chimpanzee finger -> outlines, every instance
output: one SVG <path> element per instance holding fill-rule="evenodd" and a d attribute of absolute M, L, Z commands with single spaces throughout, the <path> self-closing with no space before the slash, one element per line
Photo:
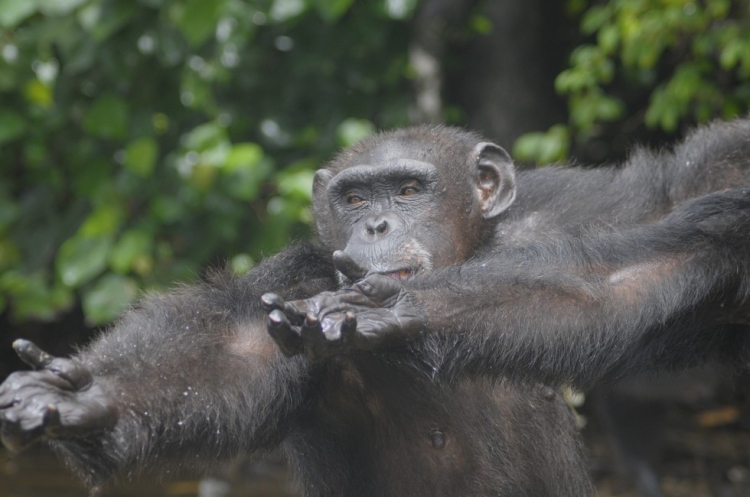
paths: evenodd
<path fill-rule="evenodd" d="M 269 314 L 267 328 L 270 335 L 277 344 L 284 355 L 290 357 L 300 353 L 302 351 L 303 343 L 302 337 L 294 330 L 283 312 L 279 309 L 275 309 Z"/>
<path fill-rule="evenodd" d="M 302 301 L 286 302 L 283 298 L 276 294 L 272 293 L 266 293 L 261 298 L 261 302 L 265 310 L 269 312 L 276 310 L 282 311 L 294 326 L 300 326 L 304 320 L 307 310 L 305 303 Z"/>
<path fill-rule="evenodd" d="M 78 361 L 73 359 L 59 358 L 54 358 L 45 368 L 54 373 L 61 378 L 68 381 L 72 390 L 80 390 L 90 385 L 93 381 L 93 376 L 89 370 L 82 364 Z"/>
<path fill-rule="evenodd" d="M 316 361 L 325 357 L 328 346 L 328 340 L 322 328 L 322 324 L 315 315 L 308 314 L 301 328 L 301 335 L 303 340 L 305 353 L 308 358 L 312 361 Z"/>
<path fill-rule="evenodd" d="M 402 288 L 402 284 L 398 281 L 380 274 L 374 274 L 355 284 L 354 288 L 366 298 L 379 306 L 386 305 L 390 302 L 393 297 L 398 295 Z"/>
<path fill-rule="evenodd" d="M 42 434 L 42 422 L 30 429 L 22 427 L 22 420 L 18 413 L 12 412 L 0 412 L 0 440 L 5 447 L 11 451 L 15 452 L 19 452 L 34 442 Z"/>
<path fill-rule="evenodd" d="M 264 309 L 270 313 L 272 311 L 278 309 L 283 309 L 284 301 L 282 297 L 277 294 L 273 293 L 267 293 L 261 296 L 261 303 Z"/>
<path fill-rule="evenodd" d="M 341 330 L 342 343 L 344 347 L 348 347 L 352 345 L 356 342 L 357 326 L 357 320 L 356 316 L 353 312 L 347 311 L 344 316 L 340 326 Z"/>
<path fill-rule="evenodd" d="M 54 358 L 53 356 L 45 352 L 32 342 L 24 339 L 18 339 L 13 342 L 12 346 L 21 360 L 30 366 L 35 369 L 41 369 L 46 367 Z"/>
<path fill-rule="evenodd" d="M 46 408 L 43 419 L 44 434 L 50 438 L 59 438 L 63 435 L 64 431 L 62 424 L 59 410 L 55 405 L 49 404 Z"/>
<path fill-rule="evenodd" d="M 338 250 L 333 253 L 333 261 L 337 270 L 342 273 L 345 277 L 353 282 L 355 282 L 365 277 L 367 273 L 367 269 L 363 268 L 358 264 L 347 254 L 343 251 Z"/>

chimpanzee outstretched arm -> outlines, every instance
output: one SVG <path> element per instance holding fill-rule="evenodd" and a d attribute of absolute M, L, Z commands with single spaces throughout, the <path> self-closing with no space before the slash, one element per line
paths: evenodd
<path fill-rule="evenodd" d="M 18 341 L 15 348 L 37 371 L 13 373 L 0 387 L 0 416 L 4 441 L 11 449 L 20 449 L 39 437 L 49 439 L 89 484 L 97 485 L 116 473 L 173 464 L 200 465 L 250 450 L 270 447 L 283 439 L 296 409 L 304 402 L 311 371 L 308 361 L 284 359 L 265 330 L 265 314 L 259 303 L 262 292 L 282 287 L 302 298 L 336 287 L 330 259 L 308 245 L 297 245 L 264 262 L 242 278 L 216 277 L 214 281 L 185 287 L 175 292 L 147 297 L 112 328 L 73 359 L 51 358 L 28 342 Z"/>
<path fill-rule="evenodd" d="M 314 350 L 313 356 L 353 349 L 373 349 L 395 340 L 422 335 L 412 346 L 429 356 L 435 368 L 449 375 L 466 372 L 507 375 L 553 383 L 572 383 L 585 388 L 602 380 L 642 370 L 686 366 L 727 350 L 739 354 L 731 324 L 746 320 L 750 267 L 750 190 L 742 189 L 713 194 L 688 202 L 659 222 L 614 234 L 554 240 L 477 258 L 466 263 L 402 283 L 381 275 L 371 275 L 347 289 L 299 302 L 284 303 L 289 322 L 305 311 L 320 331 L 316 339 L 309 329 L 303 346 Z M 434 339 L 448 341 L 450 347 L 430 347 Z M 288 324 L 277 332 L 278 336 L 296 331 Z M 431 350 L 449 350 L 435 357 Z"/>

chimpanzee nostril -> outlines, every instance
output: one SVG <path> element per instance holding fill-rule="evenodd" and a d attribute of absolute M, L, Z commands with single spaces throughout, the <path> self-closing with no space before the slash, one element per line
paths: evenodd
<path fill-rule="evenodd" d="M 387 220 L 381 218 L 366 222 L 365 229 L 368 236 L 373 236 L 386 234 L 389 230 L 389 225 Z"/>

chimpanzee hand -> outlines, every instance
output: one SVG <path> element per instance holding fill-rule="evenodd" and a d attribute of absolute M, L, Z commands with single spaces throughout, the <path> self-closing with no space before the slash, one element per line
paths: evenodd
<path fill-rule="evenodd" d="M 58 358 L 51 356 L 28 340 L 17 340 L 12 344 L 19 357 L 37 371 L 14 372 L 0 387 L 0 436 L 4 445 L 10 450 L 19 451 L 41 437 L 57 439 L 81 438 L 104 430 L 114 425 L 117 415 L 113 404 L 100 384 L 83 364 L 73 359 Z"/>
<path fill-rule="evenodd" d="M 336 292 L 325 292 L 309 299 L 287 302 L 275 294 L 265 294 L 261 299 L 269 313 L 268 331 L 285 355 L 290 356 L 303 353 L 312 360 L 318 360 L 331 355 L 352 350 L 368 350 L 383 346 L 393 339 L 417 334 L 423 327 L 424 319 L 411 294 L 396 280 L 380 274 L 365 275 L 366 271 L 361 268 L 344 252 L 338 251 L 333 254 L 336 268 L 354 284 Z"/>

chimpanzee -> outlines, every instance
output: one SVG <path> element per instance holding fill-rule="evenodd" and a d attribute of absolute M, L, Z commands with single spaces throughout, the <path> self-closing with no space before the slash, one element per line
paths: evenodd
<path fill-rule="evenodd" d="M 635 151 L 625 164 L 595 169 L 549 167 L 513 175 L 509 157 L 498 148 L 480 142 L 468 156 L 477 166 L 472 174 L 475 200 L 470 206 L 450 197 L 455 190 L 433 180 L 432 169 L 460 170 L 467 160 L 455 155 L 480 140 L 448 130 L 409 130 L 375 137 L 344 153 L 329 169 L 317 172 L 318 190 L 315 207 L 320 224 L 352 226 L 325 241 L 333 249 L 337 269 L 353 283 L 338 292 L 326 292 L 304 301 L 286 302 L 276 294 L 263 297 L 273 305 L 268 329 L 288 356 L 303 351 L 313 359 L 360 349 L 370 350 L 412 338 L 409 353 L 421 356 L 437 377 L 456 378 L 465 373 L 540 381 L 555 385 L 569 383 L 584 388 L 632 373 L 657 369 L 686 368 L 712 357 L 727 358 L 744 368 L 750 360 L 747 341 L 750 280 L 750 188 L 732 188 L 750 185 L 750 119 L 701 127 L 670 152 Z M 462 228 L 471 232 L 480 218 L 493 218 L 494 231 L 478 229 L 483 235 L 457 247 L 453 259 L 436 257 Z M 458 226 L 444 206 L 461 213 Z M 518 182 L 517 197 L 513 203 L 514 182 Z M 402 206 L 412 206 L 404 217 Z"/>
<path fill-rule="evenodd" d="M 317 175 L 315 197 L 316 211 L 323 205 L 349 215 L 345 223 L 326 215 L 317 219 L 323 248 L 305 244 L 293 245 L 240 278 L 217 275 L 205 282 L 147 298 L 72 360 L 51 357 L 29 342 L 18 340 L 13 347 L 37 371 L 13 373 L 0 387 L 0 413 L 2 442 L 11 449 L 20 449 L 39 438 L 46 439 L 90 485 L 101 485 L 113 476 L 154 468 L 204 466 L 243 453 L 283 447 L 308 496 L 584 496 L 593 494 L 571 412 L 555 391 L 542 384 L 518 386 L 504 380 L 466 377 L 452 382 L 436 381 L 431 366 L 421 355 L 406 353 L 354 353 L 313 362 L 303 357 L 285 358 L 266 331 L 266 308 L 285 304 L 263 293 L 277 291 L 292 299 L 308 298 L 339 287 L 331 253 L 342 240 L 378 240 L 397 229 L 429 237 L 416 239 L 401 252 L 371 252 L 373 266 L 402 278 L 408 276 L 404 261 L 428 260 L 433 270 L 465 261 L 492 238 L 493 219 L 510 205 L 514 195 L 512 164 L 501 148 L 457 131 L 425 128 L 415 131 L 422 145 L 387 146 L 384 155 L 355 148 L 345 151 L 334 164 L 352 167 L 333 179 L 325 170 Z M 364 215 L 365 192 L 352 182 L 364 177 L 398 215 Z M 305 336 L 318 325 L 312 317 L 301 323 Z M 299 344 L 283 340 L 289 354 Z M 271 318 L 271 332 L 284 323 Z"/>
<path fill-rule="evenodd" d="M 457 288 L 458 295 L 452 296 L 451 277 L 434 275 L 422 284 L 442 286 L 448 294 L 434 300 L 433 315 L 440 318 L 464 296 L 466 307 L 448 314 L 454 320 L 447 325 L 448 336 L 426 338 L 413 345 L 438 374 L 467 370 L 489 374 L 538 375 L 537 361 L 546 361 L 545 367 L 556 367 L 542 376 L 548 382 L 571 380 L 582 386 L 598 382 L 604 376 L 614 377 L 639 369 L 638 363 L 615 356 L 605 366 L 588 358 L 598 352 L 595 347 L 577 347 L 575 340 L 586 340 L 586 334 L 608 317 L 601 313 L 598 321 L 580 321 L 583 330 L 576 331 L 572 341 L 558 352 L 554 344 L 541 347 L 535 344 L 545 336 L 529 336 L 527 330 L 534 331 L 534 322 L 516 322 L 503 328 L 503 319 L 511 312 L 518 321 L 531 311 L 545 313 L 543 290 L 551 303 L 580 286 L 591 285 L 576 274 L 588 263 L 609 264 L 612 272 L 627 265 L 627 259 L 611 258 L 606 262 L 593 259 L 577 259 L 580 247 L 566 253 L 567 245 L 581 244 L 581 234 L 595 239 L 597 231 L 629 228 L 659 220 L 677 205 L 706 193 L 747 184 L 748 121 L 740 121 L 730 124 L 717 124 L 698 130 L 672 153 L 638 150 L 625 165 L 591 170 L 576 168 L 547 168 L 518 174 L 518 200 L 496 218 L 495 233 L 474 251 L 475 269 L 490 279 L 483 267 L 490 263 L 499 274 L 513 266 L 512 259 L 499 268 L 494 261 L 511 250 L 529 250 L 516 258 L 522 264 L 537 264 L 526 257 L 540 250 L 542 254 L 551 250 L 562 265 L 541 259 L 536 272 L 525 276 L 527 286 L 538 285 L 529 301 L 507 289 L 514 301 L 492 287 L 515 282 L 514 277 L 526 269 L 514 268 L 498 282 L 467 275 L 466 286 L 483 280 L 484 299 L 471 300 L 472 290 Z M 367 269 L 359 269 L 343 255 L 337 256 L 343 272 L 355 279 L 366 272 L 386 274 L 402 280 L 417 276 L 403 288 L 386 281 L 382 288 L 368 286 L 371 281 L 355 285 L 353 291 L 289 305 L 274 295 L 266 298 L 288 315 L 272 312 L 269 330 L 286 353 L 292 355 L 304 349 L 312 358 L 346 350 L 376 347 L 399 336 L 434 330 L 425 325 L 423 310 L 408 305 L 412 295 L 402 291 L 417 283 L 432 267 L 429 255 L 414 249 L 415 244 L 396 222 L 394 233 L 388 234 L 388 217 L 397 215 L 385 208 L 381 237 L 347 238 L 329 244 L 353 255 Z M 462 140 L 442 131 L 442 143 L 434 139 L 435 132 L 423 134 L 414 130 L 380 137 L 360 145 L 358 149 L 319 174 L 316 208 L 319 222 L 338 223 L 347 216 L 327 206 L 322 191 L 332 176 L 361 156 L 363 165 L 373 163 L 365 157 L 374 148 L 394 148 L 393 142 L 419 152 L 426 147 L 450 150 Z M 643 495 L 661 495 L 648 461 L 631 436 L 621 446 L 631 449 L 624 460 L 633 462 L 633 475 Z M 488 334 L 492 329 L 505 330 L 500 343 L 485 349 L 486 336 L 476 335 L 463 319 L 468 310 L 482 320 L 482 301 L 487 309 L 500 302 L 510 310 L 488 316 L 479 328 Z M 371 252 L 402 252 L 402 269 L 388 271 L 371 262 Z M 642 327 L 634 320 L 627 335 L 619 338 L 621 344 L 603 343 L 610 347 L 628 346 L 628 340 L 638 343 L 639 332 L 648 333 L 649 322 Z M 512 192 L 513 175 L 506 159 L 495 180 L 501 191 Z M 743 323 L 740 307 L 735 307 L 733 314 L 720 307 L 722 325 Z M 729 326 L 720 339 L 722 346 L 731 349 L 739 326 Z M 700 359 L 678 346 L 674 357 L 686 364 Z M 572 297 L 568 307 L 559 307 L 565 319 L 582 312 Z M 324 323 L 314 328 L 298 327 L 307 313 Z M 401 299 L 395 313 L 366 307 L 391 306 Z M 367 189 L 369 181 L 365 175 L 359 181 L 374 200 L 378 192 Z M 567 263 L 581 266 L 559 279 Z M 628 427 L 618 426 L 610 432 L 615 439 Z M 618 339 L 619 327 L 613 327 L 608 342 Z M 366 207 L 375 213 L 384 208 L 374 202 Z M 519 340 L 512 333 L 519 328 L 528 334 Z M 560 235 L 559 247 L 549 246 L 556 235 Z M 335 192 L 341 179 L 338 175 L 330 188 Z M 504 347 L 504 357 L 497 356 L 494 347 Z M 370 199 L 353 193 L 358 204 Z M 691 302 L 685 297 L 677 303 L 689 307 Z M 549 328 L 555 326 L 555 316 L 546 321 Z M 658 358 L 652 366 L 670 365 Z M 408 152 L 403 156 L 417 159 L 417 152 Z M 515 357 L 516 349 L 532 347 Z M 634 240 L 632 250 L 638 250 L 641 242 Z M 513 201 L 512 195 L 505 195 L 506 205 Z M 343 178 L 350 178 L 353 170 L 346 170 Z M 554 354 L 551 360 L 537 353 Z M 544 288 L 543 278 L 548 277 L 548 288 Z M 569 367 L 579 367 L 574 376 Z M 554 360 L 568 361 L 556 366 Z M 358 315 L 360 328 L 354 327 Z"/>

